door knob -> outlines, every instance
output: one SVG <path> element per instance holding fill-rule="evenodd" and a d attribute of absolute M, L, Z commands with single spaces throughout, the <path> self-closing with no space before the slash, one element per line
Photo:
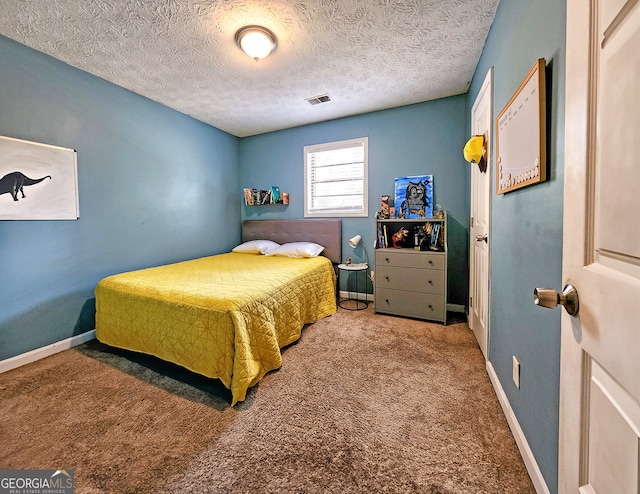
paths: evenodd
<path fill-rule="evenodd" d="M 482 234 L 484 235 L 476 235 L 476 241 L 480 242 L 481 241 L 488 242 L 488 235 L 486 234 Z"/>
<path fill-rule="evenodd" d="M 559 304 L 563 306 L 568 314 L 575 317 L 579 311 L 579 299 L 577 290 L 570 283 L 564 286 L 562 293 L 558 293 L 557 291 L 551 288 L 535 288 L 533 294 L 535 304 L 542 307 L 550 308 L 554 308 Z"/>

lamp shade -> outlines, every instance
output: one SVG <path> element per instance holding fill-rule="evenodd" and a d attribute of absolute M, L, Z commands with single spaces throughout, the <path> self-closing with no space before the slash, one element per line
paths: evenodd
<path fill-rule="evenodd" d="M 348 241 L 349 244 L 351 248 L 356 248 L 356 247 L 360 242 L 362 237 L 360 236 L 362 235 L 356 235 Z"/>
<path fill-rule="evenodd" d="M 240 48 L 252 58 L 257 61 L 269 55 L 276 48 L 276 39 L 274 34 L 269 30 L 263 27 L 254 25 L 244 27 L 238 30 L 235 35 L 236 42 Z"/>

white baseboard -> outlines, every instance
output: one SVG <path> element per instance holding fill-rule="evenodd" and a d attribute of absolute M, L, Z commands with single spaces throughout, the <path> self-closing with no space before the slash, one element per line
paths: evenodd
<path fill-rule="evenodd" d="M 451 312 L 460 313 L 466 313 L 466 307 L 465 305 L 457 304 L 447 304 L 447 311 Z"/>
<path fill-rule="evenodd" d="M 491 363 L 487 361 L 486 368 L 490 379 L 507 420 L 526 467 L 537 493 L 542 494 L 551 494 L 544 479 L 517 419 L 496 373 Z"/>
<path fill-rule="evenodd" d="M 365 298 L 365 294 L 360 292 L 357 292 L 340 290 L 339 295 L 340 299 L 357 298 L 361 300 L 373 301 L 374 297 L 372 293 L 367 293 Z"/>
<path fill-rule="evenodd" d="M 68 349 L 90 340 L 95 339 L 95 329 L 69 338 L 16 356 L 0 361 L 0 374 L 54 354 Z"/>

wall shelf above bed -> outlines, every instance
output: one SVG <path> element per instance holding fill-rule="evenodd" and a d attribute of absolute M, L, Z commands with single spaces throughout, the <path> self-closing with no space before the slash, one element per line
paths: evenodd
<path fill-rule="evenodd" d="M 243 189 L 245 206 L 262 206 L 279 204 L 288 205 L 289 201 L 289 195 L 286 191 L 281 193 L 279 187 L 275 186 L 266 189 L 248 188 Z"/>

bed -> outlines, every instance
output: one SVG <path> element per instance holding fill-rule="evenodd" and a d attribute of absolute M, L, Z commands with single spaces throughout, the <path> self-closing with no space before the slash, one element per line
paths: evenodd
<path fill-rule="evenodd" d="M 336 312 L 336 279 L 335 266 L 341 259 L 341 220 L 248 220 L 243 222 L 242 242 L 262 240 L 286 244 L 311 241 L 325 247 L 318 257 L 295 258 L 240 252 L 232 252 L 110 276 L 100 281 L 96 288 L 96 335 L 99 341 L 111 346 L 153 355 L 208 377 L 218 379 L 232 392 L 232 405 L 245 399 L 248 388 L 259 382 L 266 373 L 282 366 L 281 348 L 299 339 L 303 326 Z"/>

